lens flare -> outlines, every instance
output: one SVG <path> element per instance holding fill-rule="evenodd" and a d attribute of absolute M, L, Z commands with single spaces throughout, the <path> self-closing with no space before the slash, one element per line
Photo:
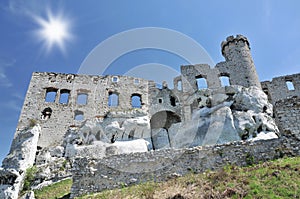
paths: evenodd
<path fill-rule="evenodd" d="M 50 12 L 48 12 L 47 16 L 45 19 L 41 17 L 37 16 L 34 17 L 35 21 L 37 22 L 40 27 L 36 32 L 36 34 L 38 38 L 43 44 L 47 51 L 47 52 L 51 51 L 56 45 L 64 54 L 65 52 L 65 48 L 66 42 L 71 40 L 73 36 L 70 32 L 70 24 L 67 20 L 67 19 L 60 15 L 55 16 Z"/>

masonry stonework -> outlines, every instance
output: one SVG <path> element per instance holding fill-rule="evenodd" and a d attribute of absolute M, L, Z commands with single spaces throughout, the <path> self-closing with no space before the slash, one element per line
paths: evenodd
<path fill-rule="evenodd" d="M 265 161 L 270 161 L 285 156 L 291 157 L 300 155 L 299 147 L 300 139 L 293 137 L 283 137 L 279 139 L 268 140 L 252 142 L 236 142 L 228 144 L 211 146 L 199 147 L 188 149 L 177 149 L 179 150 L 169 149 L 144 153 L 137 153 L 133 154 L 112 156 L 104 159 L 95 159 L 83 157 L 75 160 L 73 171 L 73 184 L 71 192 L 71 197 L 75 197 L 90 193 L 95 193 L 107 189 L 112 189 L 150 181 L 158 182 L 166 180 L 191 173 L 197 173 L 204 172 L 208 170 L 215 170 L 220 169 L 227 165 L 246 166 Z"/>
<path fill-rule="evenodd" d="M 228 37 L 221 45 L 221 51 L 226 60 L 213 66 L 200 64 L 181 66 L 181 75 L 174 78 L 172 90 L 164 81 L 159 89 L 154 81 L 132 77 L 116 75 L 101 76 L 95 75 L 64 74 L 45 72 L 37 72 L 33 73 L 21 113 L 11 149 L 0 170 L 0 174 L 5 180 L 0 180 L 0 198 L 16 198 L 21 190 L 26 170 L 34 164 L 39 170 L 32 188 L 38 188 L 73 175 L 72 196 L 78 196 L 85 193 L 118 187 L 122 184 L 132 184 L 154 179 L 158 181 L 165 180 L 174 175 L 183 175 L 191 171 L 203 172 L 207 169 L 217 169 L 227 164 L 247 165 L 247 157 L 251 156 L 256 161 L 263 161 L 280 157 L 284 154 L 290 156 L 299 155 L 300 121 L 300 74 L 291 75 L 274 78 L 270 81 L 260 82 L 255 67 L 250 50 L 250 44 L 247 38 L 241 35 Z M 228 80 L 227 84 L 223 83 L 223 78 Z"/>

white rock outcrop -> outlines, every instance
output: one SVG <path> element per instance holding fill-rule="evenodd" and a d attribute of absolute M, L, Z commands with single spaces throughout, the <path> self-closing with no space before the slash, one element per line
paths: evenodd
<path fill-rule="evenodd" d="M 3 168 L 0 169 L 0 198 L 11 199 L 17 199 L 19 192 L 22 187 L 22 183 L 26 173 L 26 169 L 33 166 L 37 149 L 38 138 L 41 131 L 41 127 L 39 125 L 35 125 L 34 127 L 23 130 L 18 133 L 12 143 L 10 152 L 4 160 L 2 166 Z"/>

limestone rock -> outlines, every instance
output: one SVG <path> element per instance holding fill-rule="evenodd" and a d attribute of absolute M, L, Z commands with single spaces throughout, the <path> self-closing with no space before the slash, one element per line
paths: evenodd
<path fill-rule="evenodd" d="M 251 141 L 265 140 L 272 139 L 277 139 L 278 137 L 278 136 L 276 133 L 272 132 L 262 132 L 264 131 L 260 132 L 255 138 L 248 139 Z"/>
<path fill-rule="evenodd" d="M 74 158 L 78 156 L 85 157 L 99 158 L 103 158 L 109 156 L 119 154 L 125 154 L 139 152 L 144 152 L 148 151 L 149 146 L 149 142 L 143 139 L 136 139 L 138 140 L 124 141 L 117 141 L 113 143 L 106 143 L 101 141 L 97 141 L 92 145 L 81 146 L 75 145 L 69 145 L 66 149 L 66 154 L 65 156 L 69 158 Z"/>
<path fill-rule="evenodd" d="M 235 102 L 233 105 L 235 110 L 246 111 L 251 110 L 255 112 L 256 113 L 264 112 L 268 111 L 269 112 L 272 107 L 270 103 L 268 101 L 267 95 L 260 89 L 256 87 L 250 87 L 248 88 L 235 86 L 238 88 L 242 88 L 239 90 L 241 91 L 236 93 L 236 96 L 234 96 Z"/>
<path fill-rule="evenodd" d="M 35 125 L 34 127 L 26 129 L 20 132 L 17 135 L 13 141 L 10 152 L 3 162 L 2 166 L 4 169 L 1 168 L 0 173 L 1 177 L 0 190 L 0 198 L 13 199 L 18 198 L 18 194 L 22 185 L 23 179 L 25 175 L 26 169 L 33 166 L 37 149 L 38 138 L 41 131 L 41 127 L 39 125 Z"/>
<path fill-rule="evenodd" d="M 2 166 L 4 168 L 13 168 L 17 170 L 22 170 L 24 171 L 29 167 L 33 165 L 35 159 L 35 155 L 37 148 L 37 144 L 40 132 L 41 132 L 41 127 L 38 125 L 34 126 L 34 127 L 20 132 L 17 136 L 13 141 L 10 152 L 7 156 L 3 161 Z"/>
<path fill-rule="evenodd" d="M 167 130 L 163 128 L 158 128 L 160 129 L 152 129 L 152 136 L 154 150 L 155 149 L 169 148 L 170 147 L 170 143 L 168 134 Z"/>

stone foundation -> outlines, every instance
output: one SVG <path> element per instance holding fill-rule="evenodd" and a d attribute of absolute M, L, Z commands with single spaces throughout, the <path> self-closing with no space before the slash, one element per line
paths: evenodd
<path fill-rule="evenodd" d="M 266 140 L 262 140 L 254 142 L 236 142 L 227 144 L 201 147 L 197 147 L 189 149 L 170 149 L 153 151 L 142 153 L 127 154 L 112 156 L 102 159 L 95 159 L 84 157 L 76 159 L 73 166 L 73 185 L 71 191 L 71 198 L 85 194 L 98 192 L 107 189 L 112 189 L 148 181 L 153 181 L 157 182 L 167 180 L 175 176 L 185 175 L 192 172 L 199 173 L 209 170 L 216 170 L 228 165 L 246 166 L 263 161 L 273 160 L 285 156 L 300 156 L 299 148 L 300 140 L 291 134 L 278 139 Z"/>

